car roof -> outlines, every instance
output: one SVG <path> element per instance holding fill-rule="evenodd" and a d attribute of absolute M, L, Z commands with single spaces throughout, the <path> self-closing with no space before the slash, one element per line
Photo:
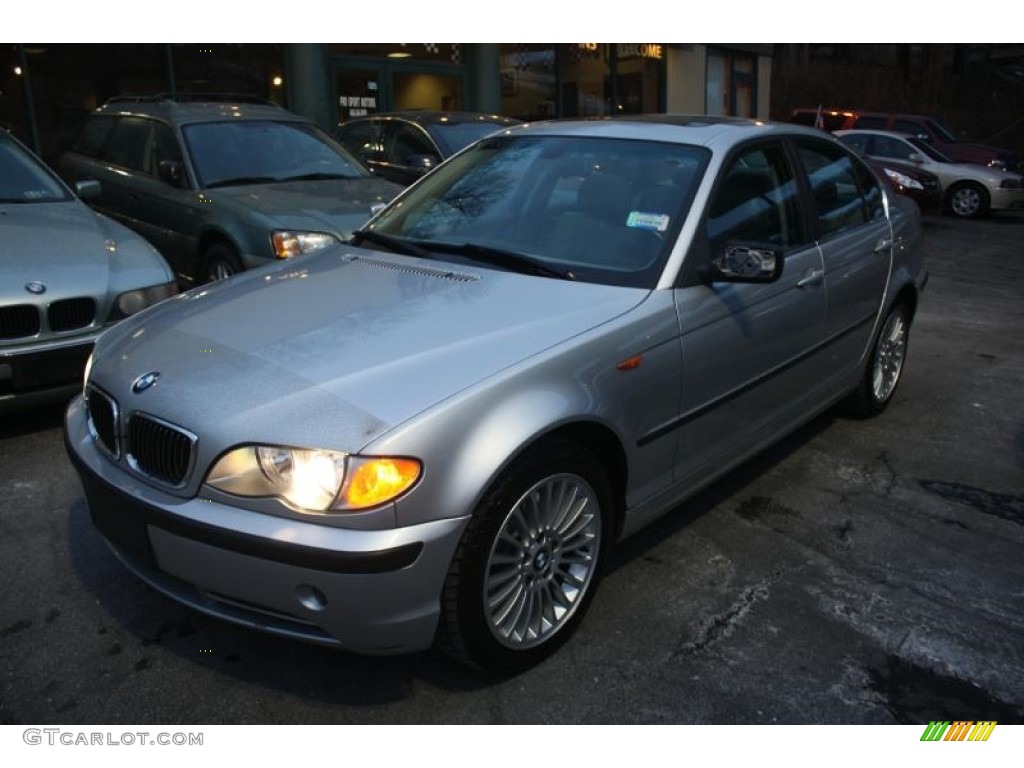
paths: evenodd
<path fill-rule="evenodd" d="M 207 99 L 199 95 L 186 95 L 174 98 L 163 93 L 151 96 L 122 96 L 111 99 L 95 111 L 99 114 L 128 115 L 155 117 L 176 125 L 207 122 L 218 122 L 230 119 L 310 122 L 305 118 L 290 112 L 275 104 L 255 97 L 240 95 L 210 95 Z"/>
<path fill-rule="evenodd" d="M 520 124 L 520 120 L 499 114 L 458 111 L 400 110 L 350 118 L 346 123 L 366 120 L 379 119 L 387 120 L 402 119 L 422 125 L 447 124 L 457 124 L 475 122 L 499 123 L 505 125 Z"/>
<path fill-rule="evenodd" d="M 710 148 L 727 147 L 752 138 L 775 136 L 801 136 L 820 139 L 831 137 L 819 130 L 800 125 L 743 118 L 697 115 L 653 114 L 574 120 L 555 120 L 524 124 L 510 129 L 514 132 L 541 135 L 582 136 L 612 138 L 639 139 L 696 145 Z"/>

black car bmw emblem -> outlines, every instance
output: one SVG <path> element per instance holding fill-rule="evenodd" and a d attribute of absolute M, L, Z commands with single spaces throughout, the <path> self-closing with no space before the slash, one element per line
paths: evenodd
<path fill-rule="evenodd" d="M 24 287 L 29 293 L 36 295 L 43 294 L 46 290 L 45 284 L 37 281 L 31 281 L 26 283 Z"/>
<path fill-rule="evenodd" d="M 157 381 L 160 375 L 159 372 L 153 371 L 140 376 L 132 383 L 132 391 L 137 394 L 146 390 L 153 386 Z"/>

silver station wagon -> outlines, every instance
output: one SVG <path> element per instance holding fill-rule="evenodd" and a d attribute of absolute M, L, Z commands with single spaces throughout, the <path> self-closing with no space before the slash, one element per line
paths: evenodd
<path fill-rule="evenodd" d="M 66 412 L 66 446 L 81 476 L 95 525 L 128 567 L 157 589 L 201 611 L 272 633 L 366 653 L 404 653 L 433 646 L 481 668 L 508 673 L 536 663 L 562 644 L 579 625 L 613 545 L 816 414 L 842 401 L 858 416 L 877 415 L 891 400 L 905 360 L 909 328 L 925 281 L 919 212 L 914 204 L 890 193 L 854 153 L 817 130 L 743 120 L 663 117 L 542 123 L 511 128 L 475 143 L 404 192 L 346 244 L 179 295 L 105 332 L 96 346 L 83 391 Z"/>

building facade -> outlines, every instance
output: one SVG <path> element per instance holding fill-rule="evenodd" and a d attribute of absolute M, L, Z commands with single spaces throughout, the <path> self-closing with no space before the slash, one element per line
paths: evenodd
<path fill-rule="evenodd" d="M 442 43 L 396 44 L 325 43 L 317 44 L 8 44 L 0 61 L 0 125 L 20 136 L 50 161 L 62 151 L 84 116 L 111 97 L 127 93 L 240 93 L 266 97 L 327 127 L 354 116 L 401 109 L 490 111 L 524 119 L 603 116 L 662 112 L 769 117 L 772 45 L 724 45 L 661 43 Z"/>

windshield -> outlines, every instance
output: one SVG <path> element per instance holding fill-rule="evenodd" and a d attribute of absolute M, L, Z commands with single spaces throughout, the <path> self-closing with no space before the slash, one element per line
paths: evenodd
<path fill-rule="evenodd" d="M 950 143 L 958 143 L 959 139 L 948 129 L 940 123 L 934 120 L 927 120 L 926 124 L 934 136 L 938 136 L 943 142 Z"/>
<path fill-rule="evenodd" d="M 356 160 L 315 126 L 303 123 L 247 120 L 232 122 L 195 123 L 184 127 L 183 132 L 201 188 L 236 184 L 276 182 L 301 179 L 360 178 L 370 175 Z"/>
<path fill-rule="evenodd" d="M 503 266 L 510 266 L 512 253 L 533 264 L 532 274 L 541 274 L 541 270 L 579 280 L 634 287 L 654 287 L 710 157 L 708 151 L 698 147 L 647 141 L 545 136 L 498 136 L 485 140 L 432 172 L 374 221 L 370 230 L 453 259 L 483 262 L 486 250 L 503 252 Z"/>
<path fill-rule="evenodd" d="M 952 163 L 953 161 L 949 157 L 938 150 L 927 141 L 913 137 L 906 138 L 915 148 L 935 161 L 945 163 Z"/>
<path fill-rule="evenodd" d="M 430 125 L 429 129 L 438 143 L 446 152 L 446 156 L 456 153 L 475 141 L 509 126 L 508 123 L 485 121 L 470 121 L 466 122 L 441 122 Z"/>
<path fill-rule="evenodd" d="M 14 203 L 21 204 L 66 201 L 72 199 L 65 187 L 45 169 L 44 165 L 0 129 L 0 203 Z"/>

